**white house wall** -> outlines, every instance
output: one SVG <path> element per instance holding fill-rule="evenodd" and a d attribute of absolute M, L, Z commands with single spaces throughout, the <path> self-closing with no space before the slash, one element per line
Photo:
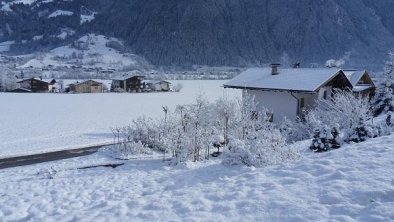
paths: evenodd
<path fill-rule="evenodd" d="M 333 89 L 331 86 L 323 86 L 325 87 L 321 87 L 318 94 L 319 94 L 318 98 L 321 99 L 323 99 L 324 93 L 326 90 L 327 94 L 327 98 L 330 97 Z"/>
<path fill-rule="evenodd" d="M 255 100 L 258 104 L 259 112 L 264 108 L 268 109 L 268 113 L 269 112 L 273 113 L 273 121 L 278 122 L 282 121 L 285 117 L 289 119 L 295 119 L 297 116 L 297 111 L 298 101 L 288 92 L 272 91 L 250 90 L 243 90 L 243 96 L 247 95 L 254 96 Z"/>
<path fill-rule="evenodd" d="M 295 93 L 275 91 L 248 90 L 247 90 L 244 90 L 243 96 L 247 95 L 254 96 L 255 100 L 258 104 L 258 107 L 260 111 L 264 108 L 268 109 L 268 112 L 274 113 L 273 120 L 275 122 L 281 122 L 285 117 L 292 120 L 296 119 L 297 115 L 302 114 L 303 109 L 308 110 L 312 109 L 316 105 L 316 101 L 318 96 L 317 94 L 307 93 Z M 300 102 L 303 97 L 304 101 L 304 107 L 302 107 Z"/>

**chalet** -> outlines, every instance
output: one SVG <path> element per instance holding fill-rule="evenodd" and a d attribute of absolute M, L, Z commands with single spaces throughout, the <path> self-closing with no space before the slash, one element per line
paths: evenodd
<path fill-rule="evenodd" d="M 160 91 L 164 91 L 166 92 L 170 91 L 170 85 L 171 83 L 167 81 L 163 80 L 148 80 L 143 82 L 146 84 L 146 88 L 151 91 L 156 91 L 156 92 Z"/>
<path fill-rule="evenodd" d="M 279 64 L 272 64 L 270 68 L 253 68 L 247 70 L 228 82 L 223 87 L 228 88 L 243 89 L 243 96 L 247 95 L 254 96 L 260 110 L 263 106 L 270 112 L 269 114 L 274 122 L 281 122 L 285 117 L 289 119 L 294 119 L 298 116 L 303 116 L 305 110 L 309 109 L 315 106 L 317 99 L 328 99 L 334 93 L 335 89 L 345 90 L 346 89 L 359 90 L 359 85 L 362 92 L 368 87 L 362 87 L 366 82 L 370 83 L 368 78 L 355 72 L 351 75 L 339 69 L 331 68 L 299 68 L 281 69 Z"/>
<path fill-rule="evenodd" d="M 69 92 L 80 93 L 102 93 L 103 91 L 103 83 L 97 81 L 91 80 L 85 80 L 87 81 L 77 82 L 73 83 L 69 85 Z"/>
<path fill-rule="evenodd" d="M 371 98 L 374 95 L 376 87 L 368 72 L 365 70 L 343 70 L 344 73 L 352 85 L 352 91 L 356 94 L 362 95 L 363 97 L 367 97 Z"/>
<path fill-rule="evenodd" d="M 137 74 L 131 74 L 129 75 L 123 75 L 122 77 L 118 78 L 112 80 L 111 89 L 111 91 L 116 92 L 141 92 L 145 89 L 146 85 L 143 81 L 144 77 L 144 76 Z"/>
<path fill-rule="evenodd" d="M 54 79 L 31 78 L 30 78 L 28 79 L 23 79 L 17 82 L 21 90 L 19 90 L 20 92 L 26 90 L 28 90 L 32 92 L 54 92 L 56 89 L 56 80 Z"/>

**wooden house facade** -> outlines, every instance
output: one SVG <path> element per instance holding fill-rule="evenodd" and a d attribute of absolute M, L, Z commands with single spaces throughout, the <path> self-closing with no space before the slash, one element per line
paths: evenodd
<path fill-rule="evenodd" d="M 40 78 L 30 78 L 28 79 L 24 79 L 20 81 L 16 82 L 19 84 L 19 88 L 31 91 L 32 92 L 53 92 L 55 89 L 56 80 L 52 79 L 48 80 L 44 80 Z"/>
<path fill-rule="evenodd" d="M 142 81 L 144 80 L 144 76 L 138 75 L 134 75 L 132 76 L 124 76 L 120 78 L 112 80 L 111 91 L 116 92 L 124 91 L 125 92 L 143 92 L 146 87 L 146 84 Z"/>
<path fill-rule="evenodd" d="M 92 80 L 88 80 L 86 81 L 73 83 L 69 85 L 69 90 L 70 92 L 79 93 L 102 93 L 103 91 L 103 83 L 96 81 Z"/>

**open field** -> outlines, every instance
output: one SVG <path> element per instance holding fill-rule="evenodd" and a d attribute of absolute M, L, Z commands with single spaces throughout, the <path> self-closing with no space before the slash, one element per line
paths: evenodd
<path fill-rule="evenodd" d="M 182 83 L 184 87 L 179 93 L 172 92 L 168 93 L 124 94 L 109 93 L 103 94 L 20 94 L 4 93 L 0 94 L 0 158 L 74 148 L 111 142 L 113 138 L 109 127 L 120 126 L 126 126 L 136 118 L 143 115 L 155 117 L 163 115 L 162 106 L 166 105 L 171 108 L 175 108 L 179 104 L 191 104 L 199 94 L 204 94 L 209 100 L 213 101 L 224 95 L 232 97 L 239 96 L 241 92 L 220 87 L 226 81 L 173 81 L 173 83 Z"/>

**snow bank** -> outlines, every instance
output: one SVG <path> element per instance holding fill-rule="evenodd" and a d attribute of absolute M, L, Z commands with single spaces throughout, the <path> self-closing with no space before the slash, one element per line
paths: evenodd
<path fill-rule="evenodd" d="M 81 13 L 80 20 L 80 24 L 87 23 L 85 22 L 90 22 L 95 19 L 95 14 L 97 13 L 93 13 L 90 15 L 82 15 Z"/>
<path fill-rule="evenodd" d="M 60 16 L 72 16 L 74 13 L 70 11 L 61 10 L 57 10 L 55 11 L 48 16 L 48 18 L 54 18 Z"/>
<path fill-rule="evenodd" d="M 152 159 L 141 159 L 124 161 L 125 165 L 114 169 L 101 167 L 82 170 L 75 169 L 96 164 L 107 164 L 115 161 L 98 154 L 79 158 L 5 170 L 0 171 L 0 190 L 4 191 L 0 199 L 0 217 L 7 221 L 29 220 L 36 221 L 202 221 L 387 221 L 394 221 L 394 194 L 393 177 L 394 135 L 370 140 L 364 143 L 349 145 L 335 151 L 319 154 L 307 152 L 302 160 L 294 163 L 260 169 L 241 167 L 226 167 L 217 160 L 177 167 L 169 167 L 157 157 Z M 44 179 L 34 173 L 53 167 L 57 172 L 52 179 Z"/>
<path fill-rule="evenodd" d="M 12 41 L 4 41 L 6 42 L 1 42 L 0 45 L 0 52 L 5 52 L 10 50 L 10 46 L 16 42 Z"/>

